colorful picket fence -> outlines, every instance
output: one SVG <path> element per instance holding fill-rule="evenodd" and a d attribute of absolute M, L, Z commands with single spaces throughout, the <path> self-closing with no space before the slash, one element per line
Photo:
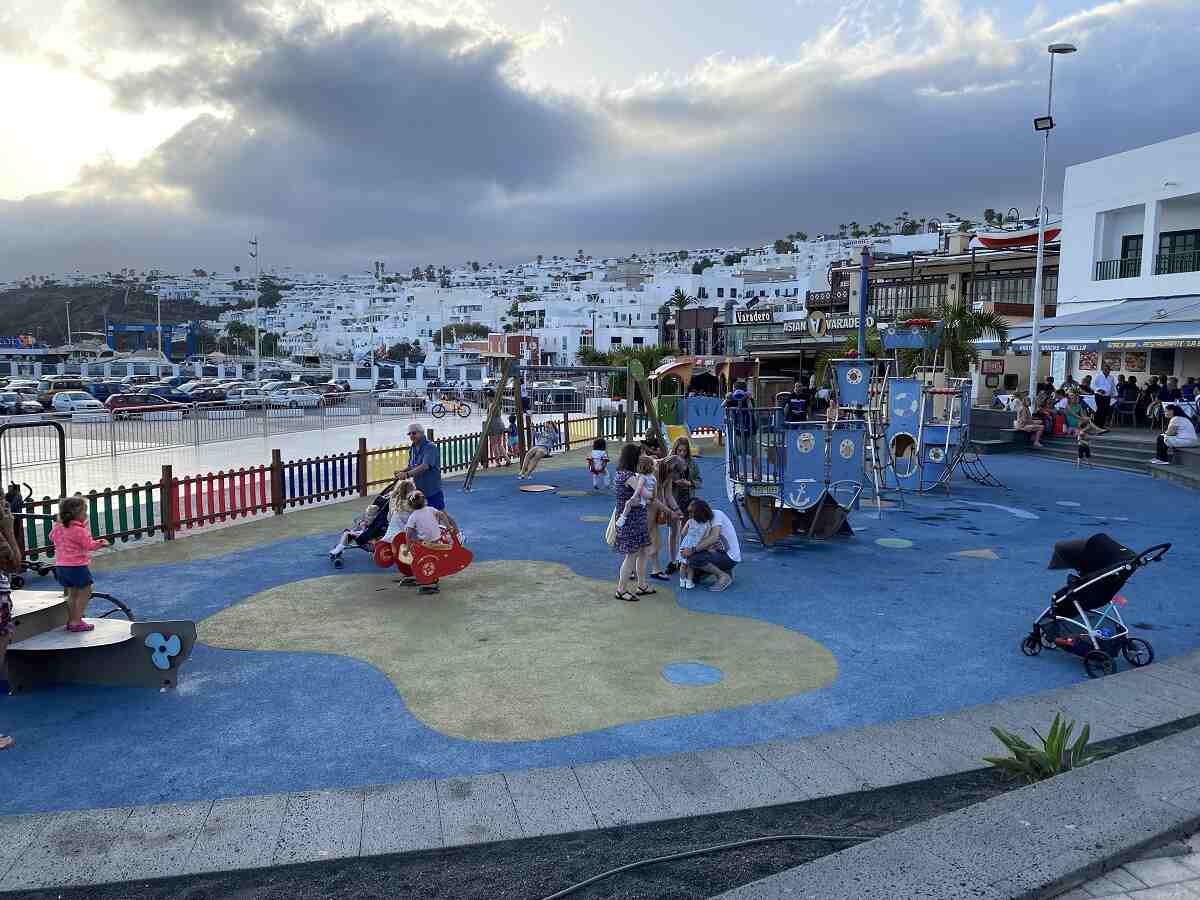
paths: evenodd
<path fill-rule="evenodd" d="M 168 520 L 172 526 L 167 532 L 172 537 L 174 532 L 260 514 L 272 510 L 274 496 L 271 466 L 261 466 L 211 473 L 174 479 L 168 471 L 164 473 L 164 483 L 172 485 L 168 495 L 173 498 L 174 505 Z"/>
<path fill-rule="evenodd" d="M 149 482 L 82 494 L 87 504 L 90 531 L 93 537 L 124 543 L 155 535 L 163 526 L 161 495 L 161 485 Z M 27 557 L 35 561 L 44 556 L 54 557 L 54 549 L 50 540 L 50 532 L 58 516 L 60 499 L 45 497 L 28 504 L 23 512 L 38 517 L 25 519 L 22 537 Z"/>
<path fill-rule="evenodd" d="M 392 480 L 394 472 L 408 466 L 408 445 L 370 449 L 362 438 L 356 451 L 315 458 L 283 461 L 275 450 L 270 464 L 178 477 L 165 465 L 160 480 L 86 494 L 92 535 L 123 543 L 162 534 L 168 541 L 180 532 L 270 513 L 278 515 L 289 509 L 352 496 L 363 496 Z M 618 413 L 589 416 L 565 415 L 558 425 L 566 449 L 587 448 L 596 437 L 621 440 L 625 433 L 625 416 Z M 54 555 L 49 536 L 60 500 L 45 497 L 30 503 L 26 511 L 40 518 L 26 519 L 22 531 L 27 557 L 33 560 Z M 434 438 L 440 452 L 442 472 L 450 474 L 467 470 L 479 445 L 480 433 Z M 635 417 L 635 428 L 641 435 L 649 423 L 645 416 Z"/>
<path fill-rule="evenodd" d="M 278 451 L 274 451 L 273 467 L 281 467 L 280 475 L 283 485 L 283 501 L 289 508 L 362 493 L 363 479 L 360 475 L 359 453 L 346 453 L 330 456 L 292 461 L 284 463 L 278 459 Z"/>

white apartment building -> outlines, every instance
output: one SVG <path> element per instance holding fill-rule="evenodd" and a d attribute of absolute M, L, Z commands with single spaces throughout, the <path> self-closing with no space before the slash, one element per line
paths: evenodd
<path fill-rule="evenodd" d="M 1149 376 L 1200 377 L 1200 136 L 1199 132 L 1069 167 L 1065 177 L 1057 317 L 1046 321 L 1040 341 L 1054 353 L 1052 365 L 1057 382 L 1069 372 L 1077 379 L 1096 372 L 1103 363 L 1143 384 Z"/>

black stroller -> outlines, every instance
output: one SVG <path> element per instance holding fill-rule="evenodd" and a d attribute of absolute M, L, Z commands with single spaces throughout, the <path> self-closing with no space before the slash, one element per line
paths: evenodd
<path fill-rule="evenodd" d="M 377 510 L 371 520 L 351 541 L 346 547 L 354 547 L 369 552 L 373 551 L 373 543 L 386 533 L 389 520 L 389 503 L 391 494 L 399 480 L 392 482 L 372 500 L 370 505 L 376 506 Z M 343 567 L 342 552 L 332 553 L 328 554 L 334 567 L 339 569 Z"/>
<path fill-rule="evenodd" d="M 1086 673 L 1093 678 L 1112 673 L 1119 655 L 1136 668 L 1153 662 L 1154 652 L 1148 640 L 1130 636 L 1118 609 L 1126 603 L 1117 593 L 1137 570 L 1151 562 L 1159 562 L 1172 545 L 1160 544 L 1138 553 L 1118 543 L 1106 534 L 1098 533 L 1089 538 L 1057 542 L 1048 569 L 1074 569 L 1076 573 L 1068 576 L 1066 585 L 1052 595 L 1052 603 L 1034 623 L 1030 634 L 1022 641 L 1021 650 L 1028 656 L 1036 656 L 1044 648 L 1065 650 L 1082 657 Z"/>

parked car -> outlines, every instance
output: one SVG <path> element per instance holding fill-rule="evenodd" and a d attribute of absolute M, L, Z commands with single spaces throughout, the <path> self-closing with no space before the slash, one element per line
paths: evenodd
<path fill-rule="evenodd" d="M 147 385 L 159 381 L 158 376 L 150 375 L 128 375 L 120 380 L 127 385 Z"/>
<path fill-rule="evenodd" d="M 387 391 L 396 389 L 396 384 L 393 378 L 380 378 L 375 381 L 374 389 L 377 391 Z"/>
<path fill-rule="evenodd" d="M 115 393 L 121 393 L 127 390 L 127 386 L 119 382 L 113 381 L 97 381 L 86 384 L 85 389 L 95 398 L 102 403 Z"/>
<path fill-rule="evenodd" d="M 38 393 L 37 398 L 45 407 L 49 407 L 52 403 L 55 394 L 62 391 L 85 392 L 85 383 L 78 376 L 50 376 L 42 379 L 37 386 Z"/>
<path fill-rule="evenodd" d="M 329 396 L 341 394 L 345 392 L 335 384 L 327 383 L 322 383 L 309 388 L 314 392 L 324 396 Z"/>
<path fill-rule="evenodd" d="M 413 391 L 399 390 L 382 391 L 376 396 L 379 407 L 398 407 L 407 408 L 419 411 L 425 409 L 428 401 L 426 397 Z"/>
<path fill-rule="evenodd" d="M 196 403 L 209 403 L 224 402 L 227 398 L 226 392 L 218 388 L 205 386 L 195 388 L 188 392 L 190 401 Z"/>
<path fill-rule="evenodd" d="M 265 406 L 267 401 L 267 395 L 260 389 L 252 387 L 236 387 L 227 391 L 225 401 L 227 405 L 245 408 L 261 408 Z"/>
<path fill-rule="evenodd" d="M 321 403 L 321 397 L 310 389 L 306 388 L 287 388 L 271 392 L 268 396 L 269 406 L 276 407 L 301 408 L 316 407 Z"/>
<path fill-rule="evenodd" d="M 325 383 L 342 391 L 347 392 L 352 390 L 350 383 L 346 380 L 331 380 Z"/>
<path fill-rule="evenodd" d="M 38 401 L 16 391 L 2 391 L 0 395 L 0 414 L 7 415 L 16 415 L 39 414 L 43 411 L 43 407 Z"/>
<path fill-rule="evenodd" d="M 263 391 L 270 393 L 281 390 L 299 387 L 295 382 L 282 380 L 264 381 L 260 386 Z"/>
<path fill-rule="evenodd" d="M 193 376 L 187 375 L 177 375 L 161 379 L 161 383 L 168 385 L 174 388 L 178 388 L 182 385 L 194 379 Z"/>
<path fill-rule="evenodd" d="M 63 390 L 54 393 L 51 402 L 51 409 L 58 413 L 70 413 L 88 411 L 103 412 L 106 407 L 90 394 L 82 390 Z"/>
<path fill-rule="evenodd" d="M 146 389 L 141 389 L 130 393 L 146 394 L 150 394 L 166 401 L 175 403 L 188 404 L 195 402 L 193 398 L 189 394 L 167 386 L 156 386 Z"/>
<path fill-rule="evenodd" d="M 123 419 L 142 415 L 146 412 L 157 411 L 178 411 L 186 415 L 188 408 L 185 404 L 170 401 L 158 395 L 146 393 L 126 393 L 112 395 L 106 402 L 105 406 L 113 413 L 114 418 Z"/>
<path fill-rule="evenodd" d="M 11 378 L 6 381 L 4 388 L 6 390 L 16 390 L 37 392 L 38 385 L 38 381 L 31 379 Z"/>

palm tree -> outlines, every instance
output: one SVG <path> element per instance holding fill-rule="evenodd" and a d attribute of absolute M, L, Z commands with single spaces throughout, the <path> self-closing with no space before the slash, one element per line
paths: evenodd
<path fill-rule="evenodd" d="M 668 299 L 668 304 L 675 309 L 676 316 L 688 306 L 696 303 L 696 299 L 686 294 L 681 288 L 677 287 L 674 292 Z"/>
<path fill-rule="evenodd" d="M 945 367 L 947 375 L 951 377 L 967 377 L 972 364 L 978 361 L 979 355 L 975 342 L 983 338 L 997 340 L 1002 346 L 1008 342 L 1009 325 L 1006 319 L 992 311 L 974 311 L 968 303 L 959 302 L 929 310 L 914 310 L 909 317 L 914 319 L 927 318 L 943 321 L 941 340 L 935 359 Z M 901 360 L 909 366 L 921 363 L 922 351 L 909 351 L 901 354 Z"/>

